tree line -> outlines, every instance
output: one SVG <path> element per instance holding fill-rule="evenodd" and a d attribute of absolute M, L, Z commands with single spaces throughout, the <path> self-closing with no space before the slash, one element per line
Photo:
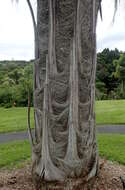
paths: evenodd
<path fill-rule="evenodd" d="M 31 100 L 31 105 L 33 105 L 33 61 L 1 61 L 0 64 L 0 106 L 8 107 L 15 106 L 27 106 L 28 98 L 28 91 L 30 92 Z M 96 82 L 96 99 L 100 100 L 113 99 L 124 99 L 125 97 L 125 53 L 118 50 L 118 49 L 113 50 L 109 50 L 108 48 L 97 54 L 97 61 Z"/>
<path fill-rule="evenodd" d="M 101 52 L 97 54 L 97 61 L 96 80 L 96 98 L 100 100 L 111 99 L 124 99 L 125 97 L 125 52 L 120 51 L 117 49 L 113 50 L 109 50 L 108 48 L 106 49 L 105 49 Z"/>
<path fill-rule="evenodd" d="M 33 61 L 28 62 L 24 61 L 1 61 L 0 64 L 0 106 L 3 106 L 7 108 L 9 107 L 16 106 L 27 106 L 28 98 L 28 91 L 30 91 L 31 99 L 33 99 L 33 76 Z M 32 100 L 31 103 L 32 105 Z"/>

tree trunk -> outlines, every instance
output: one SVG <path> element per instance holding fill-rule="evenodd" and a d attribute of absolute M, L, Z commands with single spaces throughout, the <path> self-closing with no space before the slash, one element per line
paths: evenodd
<path fill-rule="evenodd" d="M 33 145 L 32 153 L 33 167 L 32 169 L 34 178 L 38 186 L 42 184 L 47 189 L 78 189 L 79 185 L 84 183 L 96 175 L 98 167 L 98 156 L 95 132 L 94 96 L 95 92 L 96 53 L 96 27 L 97 15 L 99 4 L 99 0 L 37 0 L 38 5 L 37 12 L 37 29 L 39 46 L 35 64 L 34 95 L 35 134 L 35 145 Z M 59 182 L 59 187 L 55 186 L 55 181 Z M 76 183 L 73 185 L 74 178 Z"/>

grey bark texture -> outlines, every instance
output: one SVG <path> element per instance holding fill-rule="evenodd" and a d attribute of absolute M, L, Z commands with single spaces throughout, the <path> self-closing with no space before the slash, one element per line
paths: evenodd
<path fill-rule="evenodd" d="M 98 155 L 95 131 L 95 115 L 94 110 L 95 88 L 96 56 L 96 29 L 97 15 L 99 8 L 99 0 L 37 0 L 37 33 L 36 48 L 37 46 L 36 58 L 34 70 L 34 107 L 35 129 L 35 141 L 32 148 L 32 161 L 33 165 L 32 169 L 33 175 L 37 185 L 39 185 L 39 179 L 44 185 L 45 184 L 43 189 L 54 189 L 55 186 L 49 188 L 50 183 L 57 181 L 60 185 L 57 189 L 78 189 L 78 186 L 73 186 L 72 179 L 76 179 L 77 183 L 75 184 L 80 184 L 84 181 L 87 181 L 97 174 L 98 166 Z"/>

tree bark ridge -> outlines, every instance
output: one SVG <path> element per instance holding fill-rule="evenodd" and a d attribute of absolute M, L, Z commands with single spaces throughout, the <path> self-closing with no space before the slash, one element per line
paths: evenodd
<path fill-rule="evenodd" d="M 99 4 L 99 0 L 84 0 L 86 1 L 78 0 L 51 0 L 47 1 L 43 0 L 42 1 L 38 0 L 38 31 L 40 44 L 39 45 L 39 52 L 40 50 L 39 58 L 36 62 L 35 67 L 35 79 L 36 83 L 35 88 L 35 100 L 34 98 L 35 116 L 36 142 L 36 146 L 37 152 L 34 147 L 35 156 L 33 163 L 33 174 L 45 181 L 64 181 L 68 178 L 80 178 L 88 180 L 95 176 L 98 169 L 98 157 L 95 132 L 94 96 L 95 84 L 96 56 L 96 28 L 97 16 Z"/>

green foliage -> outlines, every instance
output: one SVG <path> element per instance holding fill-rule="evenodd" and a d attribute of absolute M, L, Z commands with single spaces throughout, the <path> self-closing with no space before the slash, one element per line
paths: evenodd
<path fill-rule="evenodd" d="M 4 108 L 11 108 L 12 107 L 11 103 L 8 103 L 4 105 Z"/>
<path fill-rule="evenodd" d="M 12 88 L 11 90 L 10 86 L 5 86 L 1 85 L 0 88 L 0 104 L 7 105 L 5 104 L 11 103 L 12 99 Z"/>
<path fill-rule="evenodd" d="M 100 81 L 96 81 L 96 98 L 97 100 L 101 100 L 106 99 L 106 90 L 105 83 Z"/>
<path fill-rule="evenodd" d="M 28 92 L 30 92 L 31 100 L 31 105 L 33 105 L 33 62 L 15 61 L 2 61 L 4 62 L 0 62 L 0 106 L 8 107 L 17 106 L 27 106 L 28 98 Z"/>
<path fill-rule="evenodd" d="M 104 49 L 103 51 L 97 54 L 97 64 L 96 81 L 96 87 L 100 92 L 104 94 L 104 96 L 101 96 L 101 99 L 110 99 L 115 98 L 115 94 L 113 93 L 119 84 L 119 82 L 118 78 L 114 77 L 114 73 L 116 69 L 116 65 L 112 62 L 114 62 L 114 60 L 118 60 L 120 56 L 120 52 L 116 49 L 114 50 Z M 102 84 L 103 85 L 98 85 L 98 84 Z"/>
<path fill-rule="evenodd" d="M 125 54 L 121 53 L 120 56 L 121 57 L 117 60 L 114 60 L 113 64 L 115 65 L 116 69 L 114 73 L 113 72 L 114 77 L 118 79 L 120 82 L 120 84 L 116 89 L 117 96 L 120 97 L 125 98 Z"/>

